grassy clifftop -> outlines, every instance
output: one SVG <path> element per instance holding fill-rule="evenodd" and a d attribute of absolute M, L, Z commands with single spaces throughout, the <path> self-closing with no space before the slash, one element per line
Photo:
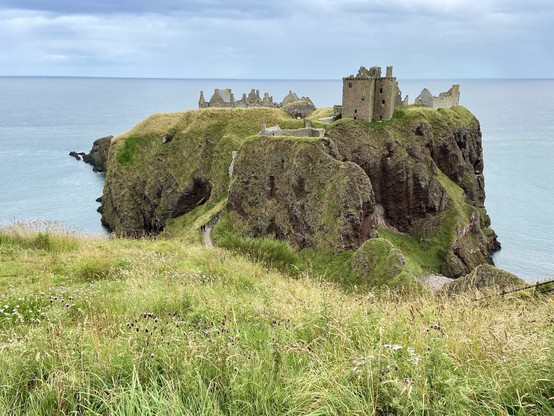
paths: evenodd
<path fill-rule="evenodd" d="M 377 270 L 366 266 L 356 268 L 370 273 L 362 276 L 351 267 L 354 253 L 367 239 L 379 236 L 390 241 L 403 258 L 403 275 L 388 282 L 403 282 L 407 276 L 437 273 L 458 277 L 487 262 L 495 241 L 484 206 L 483 164 L 479 123 L 469 111 L 461 107 L 437 111 L 416 107 L 397 110 L 393 119 L 385 122 L 364 122 L 343 119 L 331 124 L 318 123 L 317 118 L 329 113 L 318 109 L 312 118 L 314 125 L 327 129 L 326 138 L 262 137 L 256 136 L 263 123 L 289 128 L 301 127 L 303 123 L 276 109 L 215 109 L 153 115 L 125 134 L 113 140 L 103 201 L 103 221 L 117 232 L 134 236 L 161 232 L 195 241 L 199 239 L 198 228 L 220 210 L 224 219 L 216 228 L 216 243 L 251 253 L 259 253 L 263 238 L 275 239 L 276 253 L 289 252 L 298 270 L 305 270 L 308 264 L 319 263 L 315 267 L 331 280 L 342 280 L 370 286 L 388 281 Z M 229 173 L 233 152 L 237 152 L 232 179 Z"/>
<path fill-rule="evenodd" d="M 209 109 L 167 114 L 156 114 L 149 117 L 126 133 L 115 138 L 110 148 L 109 165 L 103 200 L 103 222 L 118 233 L 136 235 L 164 230 L 167 219 L 176 217 L 208 199 L 217 201 L 226 195 L 229 182 L 228 172 L 232 151 L 238 150 L 247 138 L 259 132 L 264 121 L 269 125 L 279 124 L 284 127 L 300 127 L 303 122 L 292 119 L 282 111 L 263 108 L 250 109 Z"/>
<path fill-rule="evenodd" d="M 173 240 L 96 240 L 54 230 L 35 231 L 20 226 L 0 229 L 0 415 L 99 414 L 151 415 L 158 414 L 222 415 L 389 414 L 551 414 L 553 407 L 554 341 L 551 318 L 554 314 L 553 298 L 491 298 L 477 304 L 470 295 L 450 299 L 414 292 L 395 294 L 349 291 L 320 279 L 309 270 L 293 279 L 224 249 L 210 249 Z"/>

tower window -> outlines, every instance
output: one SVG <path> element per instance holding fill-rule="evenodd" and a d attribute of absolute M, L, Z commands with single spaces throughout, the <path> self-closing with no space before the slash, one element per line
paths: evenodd
<path fill-rule="evenodd" d="M 355 121 L 357 119 L 355 115 L 353 118 Z"/>
<path fill-rule="evenodd" d="M 382 100 L 382 104 L 385 104 L 385 100 Z"/>
<path fill-rule="evenodd" d="M 362 101 L 366 100 L 365 99 L 365 94 L 363 94 L 361 98 Z"/>
<path fill-rule="evenodd" d="M 380 93 L 383 93 L 383 89 L 381 87 L 380 89 Z"/>
<path fill-rule="evenodd" d="M 357 113 L 357 109 L 356 110 L 355 108 L 354 113 Z"/>
<path fill-rule="evenodd" d="M 352 86 L 352 82 L 349 82 L 348 85 L 349 88 L 353 87 Z"/>

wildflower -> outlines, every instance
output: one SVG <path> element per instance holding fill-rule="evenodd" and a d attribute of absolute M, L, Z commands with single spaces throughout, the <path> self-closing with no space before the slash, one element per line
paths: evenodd
<path fill-rule="evenodd" d="M 238 367 L 234 366 L 233 370 L 234 372 L 238 372 Z"/>
<path fill-rule="evenodd" d="M 154 322 L 157 323 L 158 322 L 158 318 L 156 318 L 158 317 L 154 318 Z"/>
<path fill-rule="evenodd" d="M 127 322 L 126 325 L 128 328 L 131 328 L 131 323 L 129 322 Z"/>
<path fill-rule="evenodd" d="M 73 300 L 73 296 L 69 296 L 69 300 Z"/>
<path fill-rule="evenodd" d="M 151 353 L 150 356 L 150 358 L 154 358 L 155 357 L 154 353 Z"/>
<path fill-rule="evenodd" d="M 387 349 L 390 349 L 394 351 L 399 350 L 403 348 L 401 345 L 395 344 L 384 344 L 383 347 Z"/>
<path fill-rule="evenodd" d="M 411 379 L 409 377 L 405 377 L 404 379 L 404 383 L 409 385 L 410 383 L 411 385 Z"/>
<path fill-rule="evenodd" d="M 409 356 L 408 361 L 415 366 L 417 366 L 421 357 L 419 355 L 415 354 L 415 352 L 414 348 L 410 347 L 407 348 L 408 356 Z"/>

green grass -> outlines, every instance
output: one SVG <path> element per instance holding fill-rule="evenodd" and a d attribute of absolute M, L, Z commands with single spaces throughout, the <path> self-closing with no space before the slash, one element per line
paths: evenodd
<path fill-rule="evenodd" d="M 125 166 L 133 163 L 136 154 L 138 149 L 146 143 L 149 139 L 148 137 L 138 136 L 133 135 L 128 137 L 124 142 L 121 150 L 117 154 L 117 159 L 118 163 Z"/>
<path fill-rule="evenodd" d="M 554 304 L 551 297 L 530 297 L 525 300 L 496 298 L 478 304 L 463 296 L 454 300 L 415 292 L 400 294 L 345 291 L 341 286 L 321 279 L 308 270 L 293 275 L 281 273 L 223 249 L 165 240 L 98 240 L 74 237 L 67 249 L 52 251 L 33 245 L 38 233 L 24 235 L 14 227 L 0 229 L 2 256 L 0 263 L 0 372 L 0 414 L 15 415 L 123 414 L 128 415 L 245 415 L 498 414 L 545 415 L 553 413 L 554 337 L 552 327 Z M 66 240 L 66 234 L 49 233 L 52 240 Z M 12 244 L 16 234 L 20 243 Z"/>

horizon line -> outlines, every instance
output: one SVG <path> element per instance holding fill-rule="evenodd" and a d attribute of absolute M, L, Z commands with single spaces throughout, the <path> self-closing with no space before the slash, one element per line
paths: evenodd
<path fill-rule="evenodd" d="M 227 81 L 313 81 L 335 81 L 342 80 L 342 77 L 338 78 L 220 78 L 170 77 L 138 77 L 116 76 L 60 75 L 0 75 L 0 78 L 43 78 L 98 79 L 141 80 L 166 80 L 201 81 L 218 81 L 222 80 Z M 508 78 L 486 77 L 464 78 L 453 77 L 447 78 L 406 78 L 396 77 L 397 79 L 407 81 L 428 81 L 473 80 L 488 80 L 492 81 L 499 80 L 527 80 L 531 81 L 550 80 L 554 80 L 554 78 Z"/>

